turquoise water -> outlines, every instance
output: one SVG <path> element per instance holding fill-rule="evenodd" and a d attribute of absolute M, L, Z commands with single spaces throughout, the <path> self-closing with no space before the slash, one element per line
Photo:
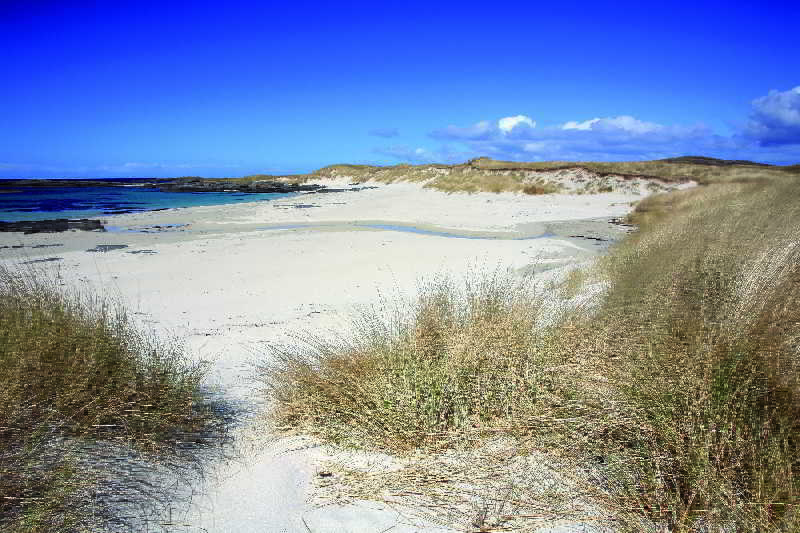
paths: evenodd
<path fill-rule="evenodd" d="M 14 192 L 0 192 L 0 221 L 13 221 L 40 220 L 58 218 L 91 218 L 129 212 L 136 212 L 170 208 L 230 204 L 259 201 L 267 201 L 288 196 L 293 196 L 300 193 L 264 193 L 208 192 L 195 193 L 185 192 L 162 192 L 157 189 L 134 186 L 123 187 L 65 187 L 51 188 L 29 187 L 15 187 Z"/>

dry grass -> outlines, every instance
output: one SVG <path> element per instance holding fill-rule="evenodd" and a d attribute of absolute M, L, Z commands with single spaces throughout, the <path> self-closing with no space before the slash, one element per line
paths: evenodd
<path fill-rule="evenodd" d="M 278 180 L 296 184 L 345 176 L 355 184 L 370 181 L 389 183 L 401 181 L 425 183 L 425 187 L 445 192 L 523 192 L 527 194 L 549 194 L 567 192 L 582 194 L 595 194 L 624 189 L 619 182 L 639 179 L 650 180 L 652 188 L 661 189 L 691 180 L 700 184 L 756 182 L 784 179 L 798 173 L 798 165 L 781 167 L 750 163 L 745 161 L 729 161 L 695 157 L 635 162 L 522 162 L 500 161 L 482 157 L 461 164 L 449 165 L 437 164 L 378 166 L 346 164 L 329 165 L 308 174 L 276 176 L 260 174 L 228 179 L 245 182 Z M 564 170 L 591 175 L 590 179 L 575 191 L 550 177 L 554 173 Z"/>
<path fill-rule="evenodd" d="M 565 341 L 563 324 L 553 327 L 553 314 L 568 314 L 545 298 L 531 280 L 498 273 L 483 281 L 459 286 L 444 278 L 423 286 L 418 301 L 386 311 L 368 310 L 355 325 L 353 337 L 336 341 L 319 339 L 308 342 L 304 350 L 295 346 L 272 353 L 272 362 L 261 367 L 260 378 L 276 407 L 271 413 L 271 423 L 279 429 L 303 431 L 340 447 L 389 452 L 408 461 L 403 468 L 387 471 L 365 471 L 334 463 L 326 468 L 332 475 L 320 482 L 323 498 L 340 502 L 370 499 L 415 509 L 415 515 L 436 523 L 492 532 L 496 526 L 522 531 L 558 520 L 569 520 L 575 523 L 605 523 L 591 499 L 594 490 L 569 453 L 559 458 L 537 452 L 574 448 L 578 432 L 583 436 L 587 409 L 577 390 L 576 358 Z M 591 412 L 598 420 L 606 416 L 603 406 Z"/>
<path fill-rule="evenodd" d="M 550 194 L 558 192 L 560 188 L 554 185 L 550 184 L 540 184 L 536 183 L 523 186 L 522 192 L 529 195 L 535 195 Z"/>
<path fill-rule="evenodd" d="M 509 171 L 532 170 L 538 171 L 583 168 L 596 172 L 601 177 L 610 174 L 631 177 L 657 178 L 667 181 L 676 181 L 693 180 L 701 184 L 725 182 L 735 182 L 782 178 L 794 172 L 794 167 L 785 167 L 744 164 L 727 164 L 723 165 L 699 164 L 681 161 L 680 159 L 633 162 L 540 162 L 533 163 L 497 161 L 485 158 L 480 158 L 466 164 L 482 170 L 498 171 L 505 170 Z"/>
<path fill-rule="evenodd" d="M 449 193 L 460 192 L 474 193 L 479 192 L 490 192 L 494 193 L 507 192 L 522 192 L 525 186 L 519 176 L 500 174 L 481 173 L 467 170 L 462 170 L 442 175 L 425 185 L 429 188 Z"/>
<path fill-rule="evenodd" d="M 399 453 L 427 445 L 439 446 L 443 439 L 455 438 L 467 428 L 497 419 L 509 421 L 526 418 L 540 396 L 547 394 L 550 379 L 539 370 L 552 364 L 543 345 L 548 339 L 537 326 L 538 309 L 528 284 L 499 276 L 461 288 L 444 279 L 426 286 L 417 304 L 409 310 L 396 309 L 391 316 L 378 317 L 365 313 L 355 326 L 355 337 L 333 343 L 321 341 L 310 343 L 305 351 L 284 351 L 276 354 L 277 363 L 263 367 L 261 377 L 280 408 L 273 413 L 279 426 L 302 427 L 332 442 L 376 449 L 387 449 Z"/>
<path fill-rule="evenodd" d="M 463 290 L 446 283 L 430 285 L 410 312 L 388 322 L 367 314 L 352 339 L 341 343 L 316 343 L 303 353 L 286 352 L 262 374 L 278 407 L 274 414 L 280 425 L 308 431 L 337 444 L 435 458 L 449 450 L 481 449 L 488 435 L 512 438 L 520 449 L 545 451 L 558 458 L 560 476 L 570 470 L 592 472 L 571 485 L 573 496 L 590 494 L 593 502 L 615 515 L 615 529 L 633 531 L 794 531 L 800 528 L 800 481 L 796 473 L 800 464 L 800 183 L 790 173 L 754 166 L 749 176 L 735 164 L 717 184 L 645 198 L 631 216 L 640 228 L 599 265 L 607 290 L 602 305 L 585 314 L 572 313 L 548 327 L 541 299 L 510 280 L 484 282 Z M 465 508 L 442 503 L 443 494 L 464 502 L 464 483 L 473 464 L 468 458 L 458 471 L 431 466 L 429 472 L 447 474 L 433 483 L 395 472 L 362 480 L 352 469 L 336 482 L 352 481 L 356 487 L 372 487 L 373 498 L 396 502 L 397 494 L 414 494 L 426 500 L 425 508 L 464 518 Z M 511 502 L 540 505 L 541 516 L 558 509 L 565 497 L 539 493 L 531 483 L 516 484 Z M 519 506 L 499 512 L 508 525 L 528 511 Z M 586 274 L 578 272 L 567 279 L 565 296 L 577 289 Z M 482 468 L 491 469 L 508 459 L 497 455 L 480 458 Z M 355 490 L 351 493 L 369 497 L 370 491 Z"/>
<path fill-rule="evenodd" d="M 767 184 L 721 185 L 656 197 L 642 203 L 634 216 L 642 229 L 606 260 L 611 286 L 604 311 L 589 324 L 604 343 L 597 343 L 592 355 L 609 362 L 608 374 L 631 407 L 627 416 L 636 421 L 639 431 L 617 440 L 616 482 L 621 505 L 664 518 L 673 530 L 689 530 L 703 523 L 751 531 L 780 531 L 798 527 L 798 446 L 800 411 L 800 371 L 798 345 L 800 334 L 800 238 L 800 184 L 783 180 Z"/>
<path fill-rule="evenodd" d="M 556 172 L 566 170 L 586 173 L 591 177 L 577 193 L 592 194 L 615 191 L 618 186 L 617 182 L 637 179 L 654 180 L 652 187 L 659 188 L 692 180 L 700 184 L 756 182 L 785 179 L 795 173 L 794 167 L 783 167 L 711 160 L 713 164 L 697 164 L 696 158 L 635 162 L 518 162 L 498 161 L 487 158 L 478 158 L 462 164 L 452 165 L 400 165 L 381 167 L 362 165 L 334 165 L 320 169 L 308 175 L 308 179 L 321 179 L 340 176 L 346 176 L 359 184 L 370 180 L 386 183 L 400 181 L 425 182 L 426 187 L 447 192 L 523 192 L 527 189 L 529 194 L 546 194 L 567 192 L 562 185 L 549 177 Z"/>
<path fill-rule="evenodd" d="M 524 192 L 528 194 L 549 194 L 562 191 L 562 187 L 553 181 L 530 175 L 525 172 L 495 171 L 487 171 L 471 164 L 461 165 L 401 165 L 386 167 L 379 167 L 348 165 L 337 165 L 323 168 L 312 174 L 318 179 L 331 177 L 346 176 L 358 184 L 370 180 L 388 184 L 400 181 L 424 182 L 426 188 L 449 193 L 464 192 L 468 193 L 483 192 Z"/>
<path fill-rule="evenodd" d="M 212 418 L 199 399 L 198 386 L 204 369 L 187 363 L 179 345 L 164 346 L 132 327 L 122 308 L 93 297 L 65 294 L 54 280 L 32 271 L 23 273 L 0 269 L 0 494 L 0 526 L 5 531 L 70 531 L 85 523 L 92 472 L 79 470 L 77 447 L 66 444 L 107 439 L 153 453 L 169 452 L 183 433 L 198 432 Z"/>
<path fill-rule="evenodd" d="M 561 283 L 556 286 L 560 292 L 560 297 L 566 300 L 570 300 L 578 296 L 590 277 L 588 269 L 584 268 L 576 268 L 569 271 L 569 272 Z"/>
<path fill-rule="evenodd" d="M 430 454 L 420 454 L 388 469 L 353 458 L 339 456 L 324 465 L 326 476 L 317 479 L 315 497 L 316 503 L 328 506 L 331 502 L 350 504 L 361 501 L 379 500 L 404 514 L 411 523 L 421 520 L 460 531 L 533 531 L 556 522 L 567 522 L 572 524 L 609 525 L 613 522 L 604 517 L 592 503 L 592 494 L 581 489 L 588 485 L 587 476 L 567 461 L 559 461 L 550 454 L 542 454 L 529 442 L 498 436 L 484 436 L 480 437 L 482 444 L 466 450 L 456 449 Z"/>

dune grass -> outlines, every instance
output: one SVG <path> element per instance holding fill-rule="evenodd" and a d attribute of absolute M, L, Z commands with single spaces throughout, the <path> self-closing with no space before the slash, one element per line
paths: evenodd
<path fill-rule="evenodd" d="M 798 173 L 798 166 L 776 166 L 743 161 L 733 161 L 692 156 L 649 161 L 623 162 L 581 162 L 563 161 L 529 162 L 503 161 L 482 157 L 454 165 L 434 164 L 401 164 L 386 166 L 347 164 L 330 165 L 307 174 L 279 175 L 256 174 L 237 178 L 224 178 L 232 182 L 277 181 L 299 184 L 344 176 L 356 184 L 372 181 L 383 183 L 408 182 L 424 182 L 426 188 L 449 193 L 510 192 L 533 194 L 550 194 L 570 191 L 552 177 L 553 173 L 566 170 L 590 172 L 591 176 L 580 189 L 571 192 L 579 194 L 593 194 L 613 191 L 621 187 L 621 183 L 635 179 L 655 180 L 649 186 L 661 189 L 691 180 L 702 185 L 717 183 L 737 183 L 781 179 Z"/>
<path fill-rule="evenodd" d="M 796 171 L 790 166 L 785 167 L 756 164 L 744 161 L 727 161 L 708 158 L 705 164 L 694 162 L 697 158 L 678 158 L 662 160 L 631 162 L 573 162 L 559 161 L 537 162 L 514 162 L 493 160 L 488 158 L 480 158 L 464 164 L 481 170 L 492 171 L 508 170 L 513 171 L 539 171 L 578 168 L 584 168 L 597 173 L 602 177 L 611 174 L 633 177 L 638 176 L 649 178 L 656 178 L 666 181 L 681 181 L 690 179 L 702 184 L 725 182 L 737 182 L 779 178 Z"/>
<path fill-rule="evenodd" d="M 538 176 L 529 176 L 524 167 L 518 172 L 503 170 L 497 172 L 481 168 L 469 162 L 461 165 L 440 165 L 436 164 L 420 165 L 400 165 L 380 167 L 361 165 L 334 165 L 320 169 L 311 174 L 310 178 L 323 179 L 331 177 L 346 176 L 356 183 L 363 183 L 371 180 L 382 183 L 407 182 L 424 182 L 426 188 L 448 193 L 511 192 L 530 194 L 549 194 L 562 191 L 560 184 Z"/>
<path fill-rule="evenodd" d="M 165 346 L 134 327 L 120 306 L 95 297 L 64 293 L 57 280 L 35 271 L 19 272 L 0 267 L 0 496 L 0 528 L 4 531 L 70 531 L 86 525 L 93 472 L 80 469 L 77 443 L 104 440 L 127 444 L 152 454 L 169 453 L 183 434 L 197 432 L 213 417 L 201 401 L 198 388 L 204 368 L 187 362 L 179 344 Z"/>
<path fill-rule="evenodd" d="M 572 459 L 574 467 L 596 471 L 591 492 L 613 514 L 620 531 L 796 531 L 800 526 L 800 449 L 800 182 L 786 172 L 770 179 L 753 166 L 754 178 L 739 174 L 735 164 L 735 172 L 714 185 L 654 196 L 641 202 L 631 217 L 640 229 L 598 263 L 598 271 L 607 288 L 601 304 L 588 312 L 566 314 L 555 322 L 548 321 L 542 297 L 511 280 L 495 278 L 461 288 L 445 281 L 426 287 L 410 311 L 389 320 L 366 314 L 348 341 L 311 343 L 304 352 L 286 351 L 262 372 L 279 426 L 307 431 L 340 445 L 401 453 L 456 447 L 482 430 L 523 440 L 532 436 L 551 453 Z M 568 279 L 568 289 L 582 281 L 579 273 Z"/>
<path fill-rule="evenodd" d="M 421 446 L 438 446 L 444 438 L 453 437 L 461 429 L 497 418 L 509 419 L 524 413 L 547 388 L 547 379 L 537 371 L 550 364 L 540 358 L 550 353 L 539 346 L 546 340 L 537 327 L 538 311 L 528 283 L 495 276 L 479 283 L 458 287 L 445 278 L 427 284 L 417 304 L 408 308 L 395 307 L 390 315 L 382 317 L 364 313 L 355 325 L 356 335 L 333 342 L 320 339 L 309 342 L 304 351 L 284 351 L 277 354 L 276 362 L 262 367 L 260 376 L 279 407 L 272 415 L 278 427 L 301 427 L 336 443 L 403 453 Z"/>
<path fill-rule="evenodd" d="M 449 193 L 462 192 L 524 192 L 528 194 L 548 194 L 566 192 L 564 186 L 552 177 L 552 173 L 565 170 L 586 171 L 593 175 L 577 193 L 586 194 L 613 192 L 616 188 L 615 181 L 637 179 L 654 180 L 652 187 L 678 184 L 691 180 L 701 184 L 755 182 L 785 178 L 796 173 L 796 165 L 783 167 L 759 164 L 745 161 L 730 161 L 695 157 L 635 162 L 567 162 L 563 161 L 533 162 L 500 161 L 482 157 L 461 164 L 449 165 L 436 164 L 380 166 L 342 164 L 325 167 L 304 176 L 293 176 L 285 178 L 294 182 L 345 176 L 357 184 L 371 180 L 389 184 L 397 181 L 424 182 L 425 187 Z"/>
<path fill-rule="evenodd" d="M 610 362 L 608 373 L 631 408 L 629 415 L 636 419 L 640 430 L 617 443 L 620 454 L 615 462 L 619 492 L 626 506 L 663 518 L 675 530 L 689 530 L 699 522 L 751 531 L 779 531 L 800 527 L 797 508 L 800 480 L 796 474 L 800 461 L 800 351 L 800 183 L 785 181 L 708 187 L 655 198 L 643 203 L 634 215 L 642 229 L 605 261 L 611 285 L 603 312 L 589 323 L 596 335 L 607 339 L 595 355 Z"/>

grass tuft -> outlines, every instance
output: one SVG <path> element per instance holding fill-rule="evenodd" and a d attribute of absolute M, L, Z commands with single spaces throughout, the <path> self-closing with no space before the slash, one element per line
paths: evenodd
<path fill-rule="evenodd" d="M 561 191 L 561 187 L 554 184 L 546 183 L 534 183 L 523 186 L 522 192 L 529 195 L 535 195 L 552 194 Z"/>
<path fill-rule="evenodd" d="M 135 328 L 121 307 L 98 298 L 64 293 L 57 280 L 33 271 L 14 272 L 2 267 L 0 271 L 0 495 L 0 526 L 9 531 L 71 531 L 81 520 L 81 505 L 87 503 L 90 473 L 77 470 L 76 447 L 68 443 L 108 440 L 128 444 L 142 451 L 159 453 L 173 450 L 180 435 L 202 429 L 211 415 L 203 408 L 198 391 L 204 367 L 188 363 L 179 345 L 163 345 Z"/>
<path fill-rule="evenodd" d="M 800 190 L 795 182 L 722 185 L 656 197 L 641 202 L 634 215 L 641 229 L 604 262 L 611 286 L 604 310 L 591 326 L 613 341 L 595 355 L 615 362 L 608 372 L 632 410 L 627 414 L 637 421 L 641 432 L 614 444 L 621 450 L 627 447 L 635 451 L 620 454 L 617 473 L 620 501 L 650 514 L 662 515 L 672 529 L 689 530 L 705 523 L 745 530 L 777 531 L 798 526 L 797 507 L 800 483 L 795 473 L 800 465 L 800 371 L 798 345 L 800 334 L 800 239 Z"/>
<path fill-rule="evenodd" d="M 355 325 L 355 337 L 334 343 L 316 340 L 303 351 L 284 351 L 278 354 L 277 363 L 262 367 L 261 377 L 279 408 L 273 413 L 279 426 L 300 427 L 334 442 L 360 447 L 386 449 L 401 452 L 441 440 L 446 435 L 455 438 L 468 427 L 489 424 L 496 420 L 521 420 L 545 389 L 547 381 L 538 370 L 547 364 L 541 358 L 543 337 L 537 326 L 539 311 L 529 283 L 497 275 L 483 282 L 459 287 L 444 279 L 424 286 L 420 298 L 408 313 L 397 310 L 390 316 L 378 317 L 365 314 Z"/>

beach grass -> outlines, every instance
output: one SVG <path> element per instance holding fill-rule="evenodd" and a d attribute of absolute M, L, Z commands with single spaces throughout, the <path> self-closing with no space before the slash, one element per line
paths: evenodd
<path fill-rule="evenodd" d="M 791 172 L 753 165 L 730 164 L 691 171 L 705 186 L 653 196 L 641 201 L 630 217 L 639 229 L 595 266 L 605 290 L 599 305 L 554 316 L 542 294 L 513 278 L 496 277 L 460 286 L 444 279 L 426 286 L 407 312 L 364 314 L 348 340 L 310 342 L 304 350 L 285 350 L 260 375 L 274 404 L 273 419 L 277 426 L 309 432 L 337 445 L 403 454 L 478 446 L 482 434 L 500 435 L 530 443 L 578 469 L 595 472 L 585 489 L 612 514 L 618 531 L 794 531 L 800 528 L 800 449 L 800 183 Z M 571 297 L 587 276 L 578 272 L 566 279 L 563 297 Z"/>
<path fill-rule="evenodd" d="M 659 160 L 631 162 L 578 162 L 564 161 L 530 162 L 503 161 L 482 157 L 459 164 L 401 164 L 385 166 L 346 164 L 330 165 L 306 174 L 278 175 L 257 174 L 236 178 L 226 178 L 232 182 L 275 181 L 298 184 L 335 178 L 347 178 L 353 185 L 371 181 L 381 183 L 410 182 L 423 183 L 424 187 L 448 193 L 504 192 L 534 194 L 553 194 L 558 193 L 593 194 L 619 191 L 630 192 L 630 184 L 636 180 L 646 180 L 651 192 L 659 192 L 690 181 L 703 185 L 718 183 L 735 183 L 782 179 L 797 173 L 798 166 L 776 166 L 737 160 L 733 161 L 694 156 Z M 563 179 L 574 173 L 584 173 L 581 186 L 577 188 L 565 186 Z"/>
<path fill-rule="evenodd" d="M 644 201 L 633 215 L 641 229 L 604 261 L 610 285 L 603 311 L 586 323 L 594 333 L 594 356 L 605 363 L 609 375 L 629 407 L 625 415 L 636 421 L 635 430 L 615 441 L 617 458 L 613 460 L 621 506 L 664 519 L 673 530 L 691 530 L 700 524 L 749 531 L 784 531 L 799 527 L 797 507 L 800 488 L 798 442 L 800 435 L 800 283 L 800 183 L 782 180 L 770 183 L 737 183 L 682 191 Z"/>
<path fill-rule="evenodd" d="M 726 160 L 694 156 L 658 160 L 627 162 L 584 162 L 562 161 L 532 162 L 503 161 L 481 157 L 458 164 L 402 164 L 382 166 L 358 164 L 333 164 L 305 174 L 277 175 L 259 174 L 223 179 L 232 182 L 276 181 L 301 185 L 310 181 L 321 182 L 334 178 L 346 178 L 353 184 L 362 184 L 370 181 L 387 184 L 398 182 L 424 183 L 424 187 L 448 193 L 504 192 L 534 194 L 553 194 L 557 193 L 592 194 L 621 191 L 632 192 L 632 184 L 637 180 L 645 180 L 650 193 L 669 190 L 680 184 L 692 181 L 699 184 L 755 182 L 785 178 L 798 173 L 798 166 L 777 166 L 738 160 Z M 577 174 L 582 174 L 580 187 L 567 186 L 563 180 Z"/>
<path fill-rule="evenodd" d="M 278 408 L 273 414 L 275 423 L 281 427 L 303 427 L 333 442 L 377 449 L 387 449 L 398 453 L 427 445 L 438 446 L 441 436 L 452 434 L 465 427 L 498 417 L 511 418 L 533 404 L 546 388 L 546 379 L 536 371 L 550 364 L 537 358 L 550 352 L 539 347 L 544 340 L 537 327 L 538 308 L 530 285 L 498 274 L 484 281 L 459 287 L 446 278 L 427 283 L 417 303 L 407 306 L 388 306 L 390 313 L 378 317 L 365 311 L 354 325 L 355 336 L 333 342 L 322 339 L 309 341 L 304 350 L 290 349 L 277 353 L 276 362 L 261 368 L 261 376 L 271 396 L 277 400 Z"/>
<path fill-rule="evenodd" d="M 93 519 L 90 514 L 93 471 L 81 465 L 81 444 L 104 441 L 133 447 L 154 456 L 171 453 L 181 436 L 201 430 L 212 417 L 198 391 L 204 368 L 187 362 L 180 344 L 167 345 L 135 327 L 122 306 L 92 295 L 69 292 L 62 288 L 58 279 L 39 271 L 12 271 L 4 267 L 0 269 L 0 495 L 0 529 L 11 532 L 79 530 Z"/>
<path fill-rule="evenodd" d="M 626 189 L 634 180 L 646 180 L 650 188 L 664 190 L 691 181 L 699 184 L 751 182 L 786 178 L 796 172 L 795 167 L 766 165 L 744 161 L 729 161 L 710 158 L 690 157 L 638 162 L 568 162 L 564 161 L 532 162 L 501 161 L 483 157 L 460 164 L 449 165 L 435 164 L 380 166 L 339 164 L 325 167 L 305 175 L 295 175 L 282 178 L 294 183 L 340 177 L 346 177 L 354 183 L 377 182 L 386 184 L 402 181 L 423 183 L 426 188 L 451 193 L 502 192 L 537 194 L 569 193 L 580 194 L 594 194 Z M 560 181 L 569 173 L 585 173 L 582 186 L 574 190 Z"/>

